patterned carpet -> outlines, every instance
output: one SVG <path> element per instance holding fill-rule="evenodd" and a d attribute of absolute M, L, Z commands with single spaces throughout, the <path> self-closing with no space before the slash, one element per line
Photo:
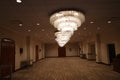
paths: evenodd
<path fill-rule="evenodd" d="M 94 61 L 89 61 L 85 59 L 82 59 L 78 57 L 67 57 L 63 58 L 48 58 L 41 60 L 40 61 L 36 63 L 32 66 L 16 72 L 13 75 L 13 80 L 120 80 L 120 73 L 115 72 L 112 70 L 112 66 L 102 65 L 104 64 L 98 64 Z"/>

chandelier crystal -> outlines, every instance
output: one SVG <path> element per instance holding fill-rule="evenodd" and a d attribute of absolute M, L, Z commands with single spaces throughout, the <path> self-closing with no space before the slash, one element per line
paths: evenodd
<path fill-rule="evenodd" d="M 22 3 L 22 1 L 20 0 L 16 0 L 17 3 Z"/>
<path fill-rule="evenodd" d="M 54 13 L 50 18 L 50 22 L 56 29 L 57 27 L 58 32 L 55 33 L 56 39 L 54 39 L 58 42 L 59 46 L 63 47 L 70 39 L 74 32 L 75 31 L 79 28 L 78 27 L 82 26 L 81 25 L 85 20 L 85 16 L 80 12 L 72 10 L 67 10 L 69 11 L 61 11 L 57 13 Z"/>
<path fill-rule="evenodd" d="M 57 32 L 55 33 L 56 39 L 55 39 L 61 47 L 65 45 L 70 39 L 70 37 L 71 37 L 73 33 L 67 31 L 65 32 Z"/>

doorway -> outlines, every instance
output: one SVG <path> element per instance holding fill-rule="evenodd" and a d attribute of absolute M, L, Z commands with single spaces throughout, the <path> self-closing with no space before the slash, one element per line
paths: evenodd
<path fill-rule="evenodd" d="M 58 57 L 66 57 L 66 47 L 65 46 L 63 47 L 58 47 Z"/>
<path fill-rule="evenodd" d="M 0 59 L 1 73 L 2 73 L 1 76 L 5 76 L 10 74 L 10 72 L 14 72 L 15 70 L 15 42 L 14 41 L 10 39 L 4 38 L 5 39 L 1 39 L 0 44 L 1 48 L 0 46 L 1 50 Z"/>
<path fill-rule="evenodd" d="M 108 56 L 109 54 L 108 58 L 109 56 L 110 65 L 112 63 L 114 58 L 115 58 L 116 54 L 115 49 L 115 45 L 113 44 L 109 44 L 107 45 L 108 51 Z"/>
<path fill-rule="evenodd" d="M 36 57 L 36 61 L 40 60 L 39 59 L 38 54 L 38 50 L 39 46 L 37 44 L 35 48 Z"/>

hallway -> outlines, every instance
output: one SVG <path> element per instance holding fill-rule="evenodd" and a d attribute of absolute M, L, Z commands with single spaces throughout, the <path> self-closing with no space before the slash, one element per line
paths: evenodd
<path fill-rule="evenodd" d="M 25 69 L 21 70 L 18 71 L 13 74 L 13 80 L 120 80 L 120 74 L 116 72 L 113 71 L 111 66 L 104 65 L 100 64 L 98 64 L 94 61 L 90 61 L 83 59 L 78 58 L 80 57 L 67 57 L 63 58 L 47 58 L 39 61 L 32 66 Z"/>

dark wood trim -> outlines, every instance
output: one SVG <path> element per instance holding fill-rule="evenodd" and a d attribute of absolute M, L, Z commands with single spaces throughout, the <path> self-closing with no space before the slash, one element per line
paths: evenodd
<path fill-rule="evenodd" d="M 106 65 L 111 66 L 111 64 L 107 64 L 102 62 L 97 62 L 95 63 Z"/>
<path fill-rule="evenodd" d="M 46 56 L 48 57 L 44 57 L 47 58 L 58 58 L 58 56 Z"/>
<path fill-rule="evenodd" d="M 80 57 L 78 56 L 65 56 L 68 57 Z"/>
<path fill-rule="evenodd" d="M 86 59 L 89 61 L 96 61 L 96 59 Z"/>
<path fill-rule="evenodd" d="M 44 57 L 47 58 L 59 58 L 59 56 L 46 56 L 48 57 Z M 78 56 L 65 56 L 68 57 L 80 57 Z"/>

